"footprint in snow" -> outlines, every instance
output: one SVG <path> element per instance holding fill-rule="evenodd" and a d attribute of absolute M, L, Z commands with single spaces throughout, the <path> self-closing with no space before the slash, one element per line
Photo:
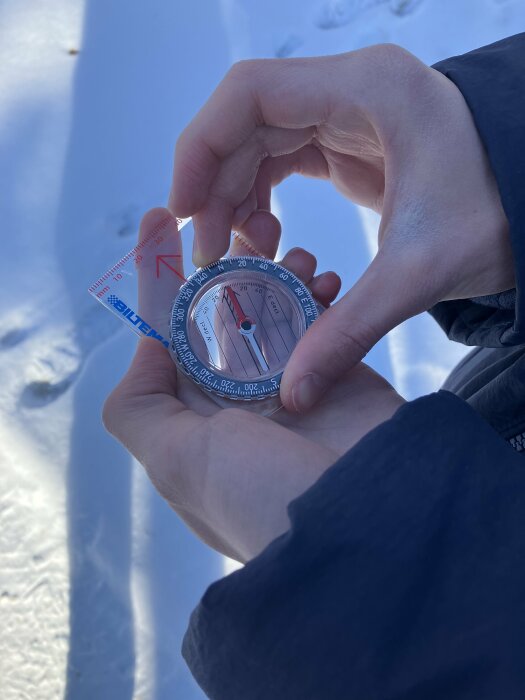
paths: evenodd
<path fill-rule="evenodd" d="M 109 229 L 115 231 L 117 236 L 121 238 L 129 237 L 137 233 L 140 221 L 140 210 L 137 205 L 131 204 L 123 209 L 112 213 L 107 218 L 107 224 Z"/>
<path fill-rule="evenodd" d="M 31 371 L 35 374 L 22 390 L 20 397 L 21 406 L 32 409 L 44 407 L 60 398 L 76 382 L 87 358 L 96 347 L 113 336 L 123 326 L 116 318 L 101 306 L 93 303 L 88 298 L 86 309 L 80 316 L 76 328 L 64 332 L 64 336 L 47 346 L 45 354 L 36 356 Z"/>
<path fill-rule="evenodd" d="M 0 337 L 0 349 L 5 350 L 14 347 L 25 340 L 30 333 L 30 328 L 13 328 Z"/>
<path fill-rule="evenodd" d="M 399 16 L 404 16 L 410 14 L 423 0 L 328 0 L 321 8 L 315 21 L 316 26 L 322 29 L 332 29 L 344 26 L 349 23 L 365 11 L 380 5 L 388 4 L 392 12 Z"/>
<path fill-rule="evenodd" d="M 402 16 L 411 14 L 422 1 L 423 0 L 390 0 L 389 5 L 392 12 L 397 15 Z"/>
<path fill-rule="evenodd" d="M 21 404 L 27 408 L 38 408 L 53 402 L 66 392 L 73 382 L 75 377 L 72 375 L 62 380 L 55 383 L 43 380 L 39 381 L 34 381 L 26 385 L 21 395 L 20 400 Z"/>
<path fill-rule="evenodd" d="M 83 363 L 83 359 L 71 338 L 46 344 L 45 354 L 35 356 L 28 368 L 28 379 L 20 395 L 20 405 L 26 408 L 37 408 L 45 406 L 55 401 L 67 391 L 74 382 L 79 373 Z"/>
<path fill-rule="evenodd" d="M 303 43 L 301 37 L 295 34 L 290 34 L 279 46 L 276 50 L 274 54 L 276 58 L 286 58 L 292 55 Z"/>

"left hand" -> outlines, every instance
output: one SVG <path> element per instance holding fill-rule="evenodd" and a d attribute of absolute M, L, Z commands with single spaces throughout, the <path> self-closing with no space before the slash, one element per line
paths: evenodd
<path fill-rule="evenodd" d="M 351 369 L 309 414 L 291 414 L 282 409 L 270 419 L 239 408 L 221 409 L 186 377 L 178 375 L 176 367 L 167 350 L 156 340 L 145 338 L 140 341 L 131 367 L 105 403 L 103 417 L 106 428 L 142 463 L 159 492 L 202 540 L 224 554 L 240 561 L 248 560 L 289 527 L 286 505 L 312 485 L 326 469 L 372 428 L 390 417 L 404 401 L 386 381 L 363 363 Z M 139 282 L 139 308 L 143 317 L 162 333 L 166 324 L 166 313 L 180 285 L 175 276 L 156 279 L 153 269 L 141 268 Z M 338 293 L 340 282 L 338 276 L 330 272 L 314 277 L 316 262 L 312 255 L 301 249 L 292 249 L 281 262 L 303 281 L 322 304 L 328 305 Z M 180 252 L 180 239 L 174 220 L 165 209 L 154 209 L 144 216 L 141 226 L 141 240 L 152 228 L 162 224 L 164 237 L 172 237 L 174 252 Z M 265 256 L 274 258 L 279 236 L 271 240 L 266 234 L 259 243 L 266 245 Z M 232 254 L 252 254 L 243 248 L 242 239 L 234 239 Z"/>

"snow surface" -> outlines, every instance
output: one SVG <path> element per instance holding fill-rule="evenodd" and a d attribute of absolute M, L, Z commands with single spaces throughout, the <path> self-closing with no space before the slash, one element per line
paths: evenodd
<path fill-rule="evenodd" d="M 139 218 L 147 208 L 167 202 L 175 138 L 235 59 L 334 53 L 386 41 L 401 44 L 429 63 L 522 30 L 525 26 L 525 7 L 522 0 L 199 0 L 195 2 L 107 0 L 0 0 L 0 203 L 3 225 L 1 266 L 0 333 L 0 689 L 1 699 L 194 700 L 203 698 L 180 657 L 180 644 L 189 614 L 208 584 L 231 569 L 233 565 L 194 538 L 153 490 L 140 468 L 102 429 L 99 413 L 104 399 L 123 372 L 134 350 L 135 338 L 86 293 L 87 285 L 134 244 Z M 274 197 L 284 228 L 282 249 L 303 244 L 318 255 L 321 270 L 333 267 L 342 273 L 346 289 L 356 280 L 373 251 L 377 218 L 341 199 L 328 184 L 293 178 L 280 186 Z M 367 360 L 409 398 L 434 390 L 466 350 L 449 342 L 431 319 L 422 315 L 393 332 L 372 351 Z"/>

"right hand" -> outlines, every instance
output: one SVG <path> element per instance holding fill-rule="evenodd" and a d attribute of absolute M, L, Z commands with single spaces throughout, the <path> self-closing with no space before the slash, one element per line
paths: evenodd
<path fill-rule="evenodd" d="M 304 411 L 314 404 L 325 390 L 359 360 L 390 329 L 441 300 L 470 297 L 498 292 L 514 286 L 514 269 L 507 224 L 492 171 L 464 98 L 452 82 L 399 47 L 384 45 L 340 55 L 306 59 L 258 60 L 236 63 L 177 142 L 170 208 L 177 217 L 193 216 L 196 233 L 195 264 L 205 265 L 227 252 L 232 227 L 249 239 L 274 235 L 279 223 L 269 210 L 271 188 L 292 173 L 331 179 L 338 190 L 350 199 L 382 213 L 378 254 L 353 288 L 315 323 L 297 346 L 283 375 L 280 398 L 289 410 Z"/>

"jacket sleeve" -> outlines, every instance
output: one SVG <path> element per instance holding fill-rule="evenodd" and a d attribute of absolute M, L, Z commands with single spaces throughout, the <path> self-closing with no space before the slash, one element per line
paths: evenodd
<path fill-rule="evenodd" d="M 525 690 L 525 461 L 466 402 L 444 390 L 401 406 L 392 419 L 375 428 L 320 478 L 308 491 L 288 506 L 291 528 L 241 569 L 211 585 L 193 614 L 183 644 L 183 654 L 195 678 L 212 700 L 460 700 L 523 700 Z"/>
<path fill-rule="evenodd" d="M 432 66 L 454 82 L 462 93 L 472 113 L 474 121 L 486 151 L 497 182 L 503 207 L 508 220 L 515 265 L 516 289 L 490 296 L 442 302 L 428 310 L 445 331 L 450 339 L 466 344 L 493 347 L 517 345 L 525 343 L 525 158 L 525 32 L 460 56 L 449 58 Z"/>

